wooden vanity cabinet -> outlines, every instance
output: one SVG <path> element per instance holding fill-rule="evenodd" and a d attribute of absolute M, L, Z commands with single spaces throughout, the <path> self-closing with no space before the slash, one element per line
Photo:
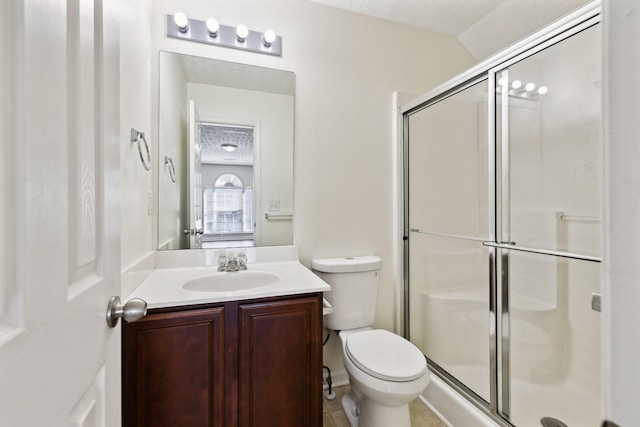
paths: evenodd
<path fill-rule="evenodd" d="M 123 426 L 168 426 L 273 427 L 322 426 L 322 297 L 319 293 L 292 297 L 272 298 L 152 310 L 141 321 L 123 324 Z"/>

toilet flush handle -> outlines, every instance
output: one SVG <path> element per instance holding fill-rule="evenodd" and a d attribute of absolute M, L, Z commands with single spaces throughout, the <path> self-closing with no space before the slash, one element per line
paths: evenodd
<path fill-rule="evenodd" d="M 333 313 L 335 310 L 332 305 L 328 302 L 326 298 L 323 298 L 323 316 L 329 314 Z"/>

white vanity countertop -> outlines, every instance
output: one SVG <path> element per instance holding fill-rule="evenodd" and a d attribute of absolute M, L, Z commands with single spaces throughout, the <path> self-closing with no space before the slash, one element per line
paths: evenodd
<path fill-rule="evenodd" d="M 247 270 L 236 272 L 217 272 L 217 265 L 198 265 L 176 266 L 176 263 L 156 260 L 156 269 L 130 294 L 129 298 L 140 298 L 146 301 L 149 309 L 168 307 L 251 299 L 269 297 L 321 292 L 330 290 L 330 286 L 297 260 L 297 250 L 295 257 L 279 257 L 279 258 L 256 256 L 247 250 L 249 259 Z M 210 276 L 213 284 L 217 278 L 228 279 L 232 282 L 245 283 L 251 283 L 251 276 L 255 274 L 278 278 L 272 282 L 255 287 L 243 288 L 234 288 L 232 284 L 224 290 L 208 290 L 204 291 L 184 289 L 183 285 L 188 282 Z M 270 262 L 259 262 L 267 258 Z M 244 276 L 250 279 L 244 282 Z"/>

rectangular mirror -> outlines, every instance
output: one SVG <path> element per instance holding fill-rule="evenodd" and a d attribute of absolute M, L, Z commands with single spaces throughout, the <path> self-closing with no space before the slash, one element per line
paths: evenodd
<path fill-rule="evenodd" d="M 168 52 L 160 52 L 159 94 L 158 203 L 158 250 L 284 245 L 293 244 L 293 146 L 295 75 L 290 72 Z"/>

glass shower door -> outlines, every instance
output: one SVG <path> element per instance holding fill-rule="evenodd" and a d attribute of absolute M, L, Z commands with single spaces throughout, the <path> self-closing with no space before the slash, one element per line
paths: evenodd
<path fill-rule="evenodd" d="M 409 244 L 410 282 L 409 293 L 410 338 L 427 356 L 432 367 L 437 365 L 447 374 L 457 379 L 471 392 L 486 402 L 491 400 L 492 375 L 489 344 L 491 331 L 489 275 L 489 256 L 493 249 L 484 247 L 482 242 L 492 237 L 490 223 L 491 212 L 488 206 L 489 176 L 488 169 L 489 157 L 487 125 L 488 85 L 485 78 L 447 95 L 409 117 L 408 171 L 409 177 L 408 212 L 410 228 Z"/>
<path fill-rule="evenodd" d="M 602 158 L 600 73 L 601 63 L 599 18 L 591 16 L 497 63 L 443 91 L 405 113 L 405 231 L 407 235 L 407 335 L 427 356 L 431 369 L 498 421 L 520 427 L 599 425 L 601 418 L 600 350 L 601 346 L 599 300 L 602 272 L 601 260 Z"/>
<path fill-rule="evenodd" d="M 542 425 L 596 426 L 600 420 L 600 314 L 592 309 L 592 298 L 596 303 L 600 293 L 601 273 L 601 169 L 602 159 L 599 25 L 595 25 L 496 72 L 497 143 L 501 154 L 498 164 L 502 187 L 498 197 L 500 272 L 499 281 L 501 312 L 499 327 L 502 381 L 499 396 L 499 412 L 517 427 L 538 427 Z"/>

